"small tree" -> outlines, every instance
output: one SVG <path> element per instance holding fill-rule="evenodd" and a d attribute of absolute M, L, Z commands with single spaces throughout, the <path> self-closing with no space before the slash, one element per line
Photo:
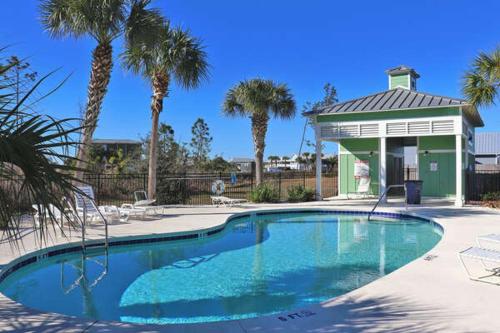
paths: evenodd
<path fill-rule="evenodd" d="M 208 171 L 217 172 L 225 172 L 236 171 L 237 169 L 235 165 L 227 161 L 221 156 L 217 156 L 211 160 L 205 165 L 205 169 Z"/>
<path fill-rule="evenodd" d="M 209 154 L 211 150 L 211 144 L 213 139 L 210 135 L 209 128 L 206 122 L 202 118 L 198 118 L 191 128 L 192 136 L 190 145 L 191 149 L 191 154 L 193 158 L 194 165 L 196 169 L 201 169 L 207 162 L 209 158 Z"/>
<path fill-rule="evenodd" d="M 20 98 L 28 93 L 32 87 L 38 76 L 37 72 L 31 69 L 31 65 L 27 62 L 20 59 L 16 56 L 10 56 L 6 61 L 6 66 L 10 67 L 9 71 L 2 73 L 2 79 L 4 79 L 6 84 L 6 88 L 10 88 L 11 92 L 14 94 L 16 103 L 20 103 Z"/>

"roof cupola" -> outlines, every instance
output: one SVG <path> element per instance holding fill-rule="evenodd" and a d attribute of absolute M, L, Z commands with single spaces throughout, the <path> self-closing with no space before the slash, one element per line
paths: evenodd
<path fill-rule="evenodd" d="M 386 70 L 386 73 L 389 77 L 389 90 L 393 89 L 400 88 L 406 89 L 414 91 L 416 90 L 416 81 L 420 76 L 414 69 L 404 65 L 399 66 L 391 69 Z"/>

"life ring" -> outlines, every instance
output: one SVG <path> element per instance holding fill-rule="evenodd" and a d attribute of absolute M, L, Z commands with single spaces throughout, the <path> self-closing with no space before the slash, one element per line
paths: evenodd
<path fill-rule="evenodd" d="M 212 192 L 217 195 L 221 195 L 224 192 L 225 188 L 224 182 L 221 180 L 217 180 L 213 182 L 212 187 Z"/>

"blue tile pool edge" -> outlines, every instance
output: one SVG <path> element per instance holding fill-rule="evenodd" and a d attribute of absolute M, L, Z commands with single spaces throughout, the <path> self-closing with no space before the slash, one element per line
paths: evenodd
<path fill-rule="evenodd" d="M 222 232 L 230 222 L 249 216 L 256 216 L 289 213 L 309 213 L 351 215 L 367 215 L 368 211 L 359 211 L 317 208 L 287 208 L 283 209 L 258 210 L 232 214 L 220 225 L 210 228 L 184 232 L 175 232 L 134 236 L 125 236 L 108 239 L 108 243 L 109 247 L 149 243 L 163 242 L 205 238 Z M 11 274 L 25 266 L 52 257 L 63 254 L 81 251 L 81 242 L 72 242 L 65 244 L 61 244 L 49 247 L 28 253 L 21 256 L 4 265 L 0 271 L 0 284 Z M 429 218 L 412 213 L 373 212 L 372 215 L 394 218 L 405 219 L 414 219 L 430 224 L 441 232 L 441 236 L 444 232 L 444 228 L 441 225 Z M 104 246 L 104 239 L 86 241 L 86 248 L 90 249 Z"/>

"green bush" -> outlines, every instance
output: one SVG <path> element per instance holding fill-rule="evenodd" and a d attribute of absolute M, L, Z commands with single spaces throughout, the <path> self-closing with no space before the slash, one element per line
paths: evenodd
<path fill-rule="evenodd" d="M 499 201 L 500 199 L 500 192 L 488 192 L 490 193 L 483 194 L 482 197 L 481 197 L 483 201 Z"/>
<path fill-rule="evenodd" d="M 252 190 L 249 197 L 250 201 L 257 203 L 271 203 L 278 202 L 279 200 L 279 194 L 277 190 L 272 186 L 271 185 L 266 183 L 262 183 Z"/>
<path fill-rule="evenodd" d="M 307 188 L 301 185 L 293 185 L 288 188 L 288 201 L 291 202 L 300 202 L 313 201 L 315 196 L 315 194 L 313 190 L 309 188 Z"/>

